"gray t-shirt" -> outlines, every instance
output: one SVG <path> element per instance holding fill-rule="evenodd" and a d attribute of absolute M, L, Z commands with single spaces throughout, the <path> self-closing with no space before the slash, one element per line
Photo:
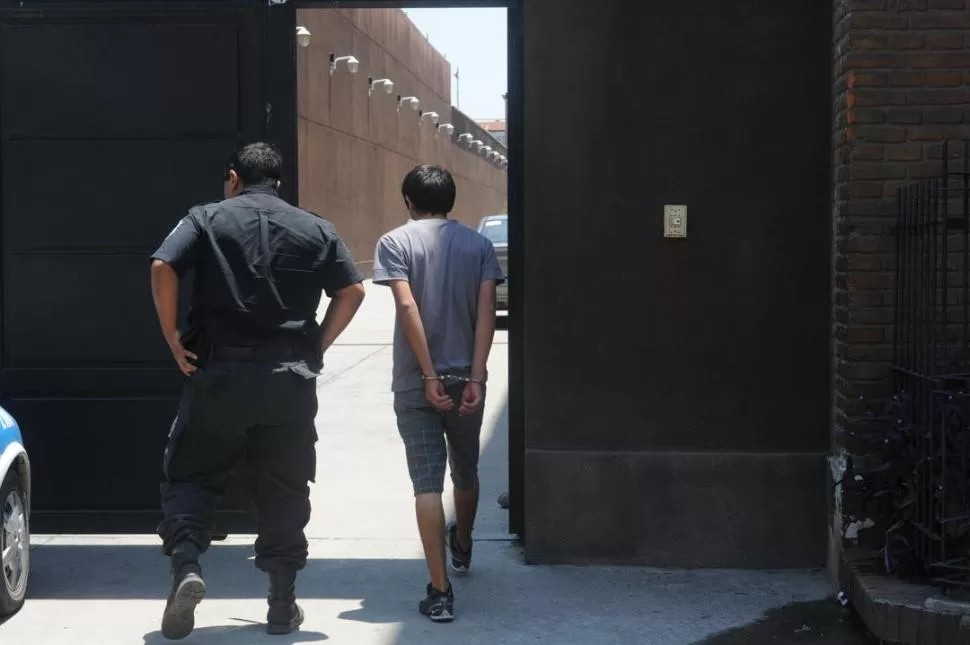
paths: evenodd
<path fill-rule="evenodd" d="M 373 283 L 386 285 L 394 280 L 405 280 L 409 282 L 421 316 L 435 370 L 439 373 L 466 374 L 472 367 L 478 298 L 481 283 L 486 280 L 504 281 L 505 277 L 497 260 L 492 242 L 474 230 L 456 221 L 440 218 L 430 218 L 411 221 L 381 237 L 376 247 L 373 272 Z M 394 334 L 392 391 L 398 392 L 423 388 L 420 366 L 406 339 L 402 326 L 396 321 Z"/>

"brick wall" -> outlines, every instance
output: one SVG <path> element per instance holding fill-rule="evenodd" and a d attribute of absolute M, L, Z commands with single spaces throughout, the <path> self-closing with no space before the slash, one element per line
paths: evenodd
<path fill-rule="evenodd" d="M 967 0 L 837 0 L 834 5 L 834 240 L 834 418 L 836 457 L 865 455 L 874 439 L 856 431 L 865 408 L 858 397 L 866 397 L 868 405 L 883 411 L 891 386 L 888 367 L 892 356 L 894 288 L 894 226 L 896 188 L 912 180 L 938 174 L 944 139 L 970 139 L 970 13 Z"/>

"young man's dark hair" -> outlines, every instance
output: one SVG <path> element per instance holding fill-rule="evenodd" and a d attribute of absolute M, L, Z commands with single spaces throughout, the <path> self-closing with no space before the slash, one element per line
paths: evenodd
<path fill-rule="evenodd" d="M 267 185 L 274 185 L 281 179 L 282 156 L 274 146 L 263 142 L 247 144 L 234 152 L 227 165 L 226 174 L 226 180 L 229 176 L 229 171 L 234 171 L 245 186 L 252 187 Z"/>
<path fill-rule="evenodd" d="M 456 188 L 454 180 L 450 172 L 442 167 L 434 165 L 423 165 L 415 168 L 406 175 L 402 185 L 402 194 L 408 207 L 422 213 L 438 215 L 446 215 L 453 210 L 456 199 Z"/>

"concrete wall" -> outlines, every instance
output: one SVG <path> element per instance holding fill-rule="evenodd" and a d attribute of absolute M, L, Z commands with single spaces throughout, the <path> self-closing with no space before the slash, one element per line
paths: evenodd
<path fill-rule="evenodd" d="M 298 51 L 300 204 L 334 223 L 363 269 L 369 270 L 377 237 L 408 219 L 399 188 L 405 174 L 418 163 L 438 163 L 452 170 L 458 185 L 458 200 L 453 217 L 473 226 L 484 215 L 506 211 L 506 172 L 443 135 L 437 138 L 431 122 L 420 124 L 418 114 L 406 108 L 397 113 L 396 96 L 418 96 L 423 110 L 438 112 L 443 124 L 452 120 L 450 101 L 451 67 L 399 9 L 305 9 L 298 11 L 298 22 L 312 32 L 312 45 Z M 343 66 L 331 77 L 329 70 L 329 53 L 354 56 L 361 62 L 358 75 L 349 75 Z M 391 96 L 378 89 L 368 97 L 367 77 L 392 79 L 396 86 Z"/>

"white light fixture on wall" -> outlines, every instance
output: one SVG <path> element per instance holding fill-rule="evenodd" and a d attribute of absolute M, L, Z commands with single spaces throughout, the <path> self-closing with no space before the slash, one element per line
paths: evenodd
<path fill-rule="evenodd" d="M 338 63 L 345 63 L 348 71 L 352 75 L 357 73 L 359 69 L 359 61 L 353 56 L 346 56 L 336 57 L 334 53 L 330 53 L 330 74 L 333 75 L 337 69 Z"/>
<path fill-rule="evenodd" d="M 454 133 L 455 129 L 454 125 L 447 123 L 445 124 L 441 124 L 436 127 L 436 135 L 442 133 L 450 137 Z"/>
<path fill-rule="evenodd" d="M 480 140 L 475 140 L 471 141 L 470 146 L 473 150 L 477 152 L 481 150 L 484 145 L 484 143 Z"/>
<path fill-rule="evenodd" d="M 429 120 L 437 126 L 440 118 L 438 113 L 432 111 L 428 112 L 421 112 L 420 117 L 422 121 Z"/>
<path fill-rule="evenodd" d="M 296 39 L 297 45 L 301 48 L 307 48 L 311 42 L 311 32 L 304 26 L 301 25 L 296 28 Z"/>
<path fill-rule="evenodd" d="M 480 153 L 487 158 L 489 156 L 493 149 L 489 146 L 486 145 L 480 148 Z"/>
<path fill-rule="evenodd" d="M 462 145 L 466 145 L 471 146 L 473 139 L 473 135 L 468 133 L 462 133 L 458 138 L 458 142 Z"/>
<path fill-rule="evenodd" d="M 393 93 L 394 87 L 394 82 L 387 78 L 375 80 L 371 77 L 368 78 L 368 95 L 371 96 L 376 85 L 384 88 L 385 93 L 389 95 Z"/>
<path fill-rule="evenodd" d="M 416 97 L 413 96 L 409 97 L 402 97 L 398 94 L 398 111 L 400 111 L 401 107 L 406 105 L 416 112 L 419 110 L 420 104 L 420 100 Z"/>

